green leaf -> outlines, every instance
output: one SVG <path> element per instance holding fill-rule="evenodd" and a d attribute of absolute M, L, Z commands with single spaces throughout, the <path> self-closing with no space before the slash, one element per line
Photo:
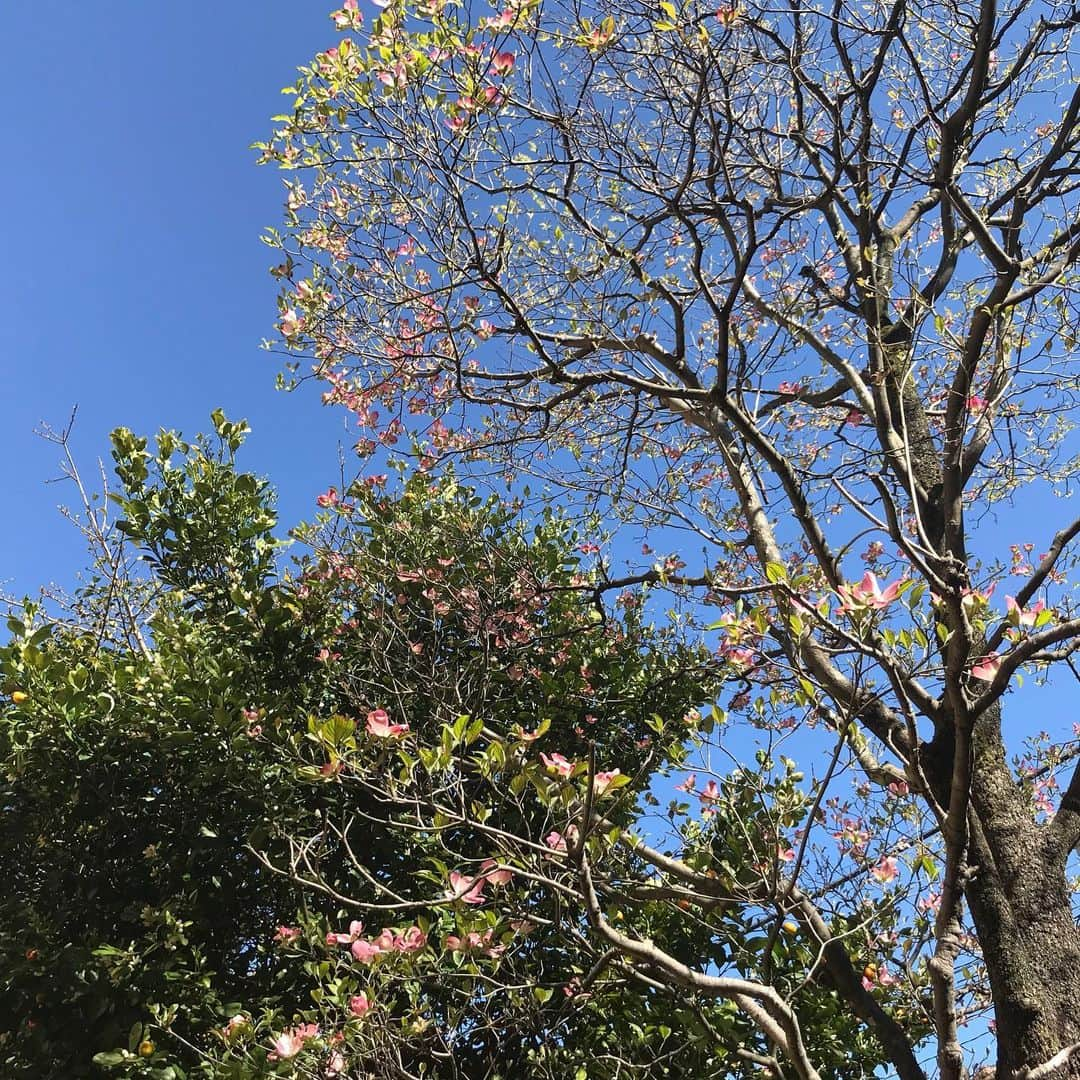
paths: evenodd
<path fill-rule="evenodd" d="M 96 1053 L 91 1060 L 95 1064 L 106 1068 L 120 1065 L 125 1063 L 128 1058 L 123 1051 L 116 1050 Z"/>

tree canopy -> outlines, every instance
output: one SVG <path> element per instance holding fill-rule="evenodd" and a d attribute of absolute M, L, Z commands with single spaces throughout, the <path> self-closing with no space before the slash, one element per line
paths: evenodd
<path fill-rule="evenodd" d="M 121 538 L 90 514 L 98 571 L 64 615 L 27 606 L 3 655 L 3 947 L 10 971 L 0 989 L 17 1020 L 1 1044 L 13 1075 L 71 1075 L 96 1065 L 132 1075 L 622 1080 L 626 1077 L 1016 1079 L 1080 1077 L 1080 942 L 1071 859 L 1080 840 L 1080 744 L 1067 716 L 1080 623 L 1072 581 L 1080 523 L 1061 513 L 1077 472 L 1074 284 L 1080 251 L 1075 7 L 1047 2 L 695 5 L 512 0 L 504 6 L 393 0 L 366 14 L 350 0 L 331 15 L 342 36 L 303 69 L 261 158 L 286 170 L 286 221 L 276 232 L 284 384 L 322 383 L 325 401 L 360 424 L 361 473 L 325 492 L 296 564 L 281 564 L 267 484 L 234 467 L 244 427 L 215 414 L 216 441 L 114 434 Z"/>
<path fill-rule="evenodd" d="M 1076 1074 L 1079 937 L 1065 865 L 1080 836 L 1080 780 L 1055 801 L 1056 772 L 1071 742 L 1016 770 L 1003 734 L 1004 709 L 1023 674 L 1067 682 L 1078 627 L 1069 581 L 1079 523 L 1009 516 L 1043 482 L 1065 495 L 1075 479 L 1074 273 L 1080 246 L 1076 175 L 1075 9 L 1068 4 L 921 2 L 760 5 L 513 3 L 501 8 L 394 0 L 368 24 L 351 2 L 334 15 L 347 35 L 301 71 L 288 112 L 262 153 L 288 170 L 287 223 L 270 238 L 283 250 L 280 334 L 296 379 L 309 358 L 327 396 L 368 427 L 360 452 L 410 438 L 425 468 L 449 458 L 545 479 L 561 497 L 598 510 L 616 537 L 639 536 L 665 554 L 621 578 L 671 586 L 718 638 L 734 689 L 726 713 L 774 730 L 815 725 L 835 732 L 835 768 L 813 758 L 812 804 L 790 872 L 756 895 L 781 918 L 823 896 L 799 885 L 840 853 L 886 881 L 908 870 L 935 914 L 922 932 L 912 911 L 903 922 L 921 944 L 892 957 L 911 985 L 927 979 L 940 1076 L 966 1072 L 961 1030 L 974 1008 L 992 1003 L 999 1075 Z M 593 932 L 649 977 L 734 1001 L 801 1077 L 817 1073 L 792 1001 L 776 994 L 770 961 L 751 971 L 699 966 L 688 972 L 641 926 L 616 927 L 595 904 L 592 883 L 610 855 L 583 845 L 576 865 L 576 894 Z M 802 908 L 815 951 L 806 979 L 825 966 L 837 991 L 881 1038 L 899 1075 L 924 1076 L 913 1032 L 842 967 L 852 942 Z M 651 865 L 663 888 L 689 887 L 695 912 L 716 892 L 686 860 L 685 835 L 672 849 L 683 861 Z M 849 764 L 885 817 L 874 829 L 834 786 Z M 597 578 L 617 590 L 616 547 L 600 553 Z M 903 847 L 868 848 L 863 836 L 907 836 Z M 825 888 L 830 916 L 859 917 Z M 927 882 L 928 849 L 941 861 L 941 881 Z"/>

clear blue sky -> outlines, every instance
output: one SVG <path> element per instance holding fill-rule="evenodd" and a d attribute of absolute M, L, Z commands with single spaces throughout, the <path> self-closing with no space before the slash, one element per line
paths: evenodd
<path fill-rule="evenodd" d="M 57 450 L 33 436 L 41 420 L 61 427 L 75 404 L 80 408 L 74 443 L 88 472 L 107 451 L 107 432 L 121 424 L 149 434 L 166 425 L 191 435 L 206 428 L 213 407 L 250 418 L 254 431 L 244 463 L 278 485 L 284 524 L 312 514 L 312 496 L 335 480 L 337 443 L 345 439 L 341 412 L 323 409 L 315 392 L 286 395 L 274 389 L 277 361 L 258 344 L 273 333 L 275 286 L 267 271 L 274 253 L 259 242 L 261 231 L 281 218 L 281 175 L 257 166 L 249 143 L 266 136 L 296 67 L 336 41 L 328 0 L 189 0 L 171 5 L 129 0 L 21 2 L 5 5 L 0 48 L 8 89 L 0 123 L 3 260 L 0 266 L 4 316 L 0 321 L 0 485 L 6 521 L 0 540 L 0 589 L 21 595 L 50 580 L 68 584 L 83 561 L 81 539 L 55 512 L 69 492 L 44 482 L 57 474 Z"/>

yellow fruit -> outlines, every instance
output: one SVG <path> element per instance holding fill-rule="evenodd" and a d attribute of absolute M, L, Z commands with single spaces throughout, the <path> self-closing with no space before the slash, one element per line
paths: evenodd
<path fill-rule="evenodd" d="M 139 1043 L 137 1050 L 139 1057 L 147 1058 L 153 1055 L 155 1051 L 155 1046 L 153 1042 L 147 1039 L 145 1039 Z"/>
<path fill-rule="evenodd" d="M 864 969 L 863 973 L 863 977 L 873 982 L 877 977 L 877 969 L 875 965 L 869 962 Z"/>
<path fill-rule="evenodd" d="M 794 920 L 788 919 L 783 924 L 783 929 L 790 934 L 795 934 L 798 930 L 798 925 Z"/>
<path fill-rule="evenodd" d="M 28 700 L 29 695 L 22 691 L 14 691 L 11 695 L 12 702 L 17 705 L 22 703 Z"/>

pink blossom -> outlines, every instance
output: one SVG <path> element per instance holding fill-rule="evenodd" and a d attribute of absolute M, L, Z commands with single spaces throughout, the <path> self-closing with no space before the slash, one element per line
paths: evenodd
<path fill-rule="evenodd" d="M 222 1029 L 222 1035 L 227 1039 L 231 1038 L 237 1031 L 242 1029 L 249 1025 L 251 1020 L 245 1015 L 241 1013 L 233 1016 Z"/>
<path fill-rule="evenodd" d="M 579 831 L 575 825 L 572 824 L 567 827 L 565 834 L 554 830 L 545 837 L 545 843 L 551 848 L 556 851 L 567 851 L 567 840 L 572 844 L 576 844 L 579 838 Z"/>
<path fill-rule="evenodd" d="M 557 753 L 553 753 L 550 755 L 541 752 L 540 756 L 542 761 L 547 769 L 563 777 L 569 777 L 575 768 L 575 763 L 571 762 L 561 754 Z"/>
<path fill-rule="evenodd" d="M 612 784 L 615 778 L 621 774 L 619 768 L 611 771 L 602 771 L 594 774 L 593 788 L 595 795 L 602 796 L 606 793 Z"/>
<path fill-rule="evenodd" d="M 848 614 L 856 614 L 866 609 L 883 610 L 897 598 L 902 582 L 894 582 L 883 590 L 873 572 L 867 571 L 859 584 L 844 584 L 838 589 L 841 599 L 841 612 Z"/>
<path fill-rule="evenodd" d="M 976 659 L 971 669 L 971 675 L 976 679 L 987 682 L 992 682 L 998 673 L 1002 662 L 1001 657 L 996 653 L 992 653 Z"/>
<path fill-rule="evenodd" d="M 783 862 L 788 863 L 792 862 L 796 857 L 795 851 L 791 848 L 783 844 L 778 844 L 777 853 L 778 859 Z"/>
<path fill-rule="evenodd" d="M 295 337 L 303 330 L 305 323 L 304 317 L 298 315 L 294 309 L 288 309 L 283 315 L 279 325 L 282 334 L 287 340 Z"/>
<path fill-rule="evenodd" d="M 384 709 L 375 709 L 368 713 L 366 721 L 366 729 L 369 734 L 379 738 L 397 738 L 409 733 L 408 723 L 390 723 L 389 717 Z"/>
<path fill-rule="evenodd" d="M 396 951 L 403 953 L 408 953 L 420 951 L 427 945 L 427 936 L 419 926 L 413 924 L 402 932 L 393 934 L 393 945 Z"/>
<path fill-rule="evenodd" d="M 888 786 L 887 790 L 893 797 L 898 798 L 905 796 L 909 793 L 909 784 L 905 781 L 893 781 Z"/>
<path fill-rule="evenodd" d="M 696 785 L 696 773 L 691 773 L 686 778 L 683 783 L 675 786 L 675 790 L 689 794 L 693 792 Z"/>
<path fill-rule="evenodd" d="M 396 951 L 396 939 L 395 932 L 389 928 L 384 928 L 375 938 L 371 939 L 371 944 L 384 954 Z"/>
<path fill-rule="evenodd" d="M 358 0 L 344 0 L 342 8 L 331 13 L 336 29 L 359 29 L 362 25 L 362 15 L 358 9 Z"/>
<path fill-rule="evenodd" d="M 704 802 L 718 801 L 721 793 L 715 780 L 710 780 L 705 788 L 699 793 L 698 797 Z"/>
<path fill-rule="evenodd" d="M 293 1057 L 300 1052 L 306 1042 L 310 1039 L 318 1036 L 319 1032 L 318 1025 L 306 1023 L 283 1033 L 274 1041 L 272 1053 L 268 1056 L 268 1060 L 285 1060 Z"/>
<path fill-rule="evenodd" d="M 885 884 L 894 880 L 898 875 L 898 864 L 895 858 L 890 856 L 882 858 L 877 865 L 870 869 L 871 875 L 880 883 Z"/>
<path fill-rule="evenodd" d="M 754 660 L 755 654 L 753 649 L 742 647 L 737 647 L 728 645 L 723 647 L 720 651 L 725 658 L 734 665 L 744 668 L 750 668 L 754 666 Z"/>
<path fill-rule="evenodd" d="M 476 905 L 484 903 L 483 890 L 487 879 L 482 877 L 476 878 L 469 877 L 453 870 L 449 875 L 451 888 L 444 893 L 448 899 L 459 900 L 467 904 Z"/>
<path fill-rule="evenodd" d="M 1046 608 L 1044 603 L 1041 599 L 1034 605 L 1026 609 L 1021 608 L 1017 603 L 1014 597 L 1006 595 L 1005 599 L 1010 621 L 1014 625 L 1029 628 L 1034 627 L 1040 614 Z"/>
<path fill-rule="evenodd" d="M 964 611 L 969 614 L 979 609 L 986 607 L 989 600 L 995 591 L 996 585 L 992 583 L 985 591 L 968 588 L 963 589 L 961 595 L 961 605 Z"/>
<path fill-rule="evenodd" d="M 499 886 L 503 886 L 509 884 L 513 877 L 513 871 L 509 869 L 496 869 L 498 864 L 495 859 L 490 858 L 483 861 L 481 868 L 483 875 L 492 885 Z"/>
<path fill-rule="evenodd" d="M 491 65 L 491 69 L 495 74 L 502 75 L 508 74 L 512 71 L 515 61 L 515 57 L 512 52 L 504 51 L 496 54 L 492 60 Z"/>
<path fill-rule="evenodd" d="M 984 398 L 978 395 L 973 395 L 967 396 L 966 403 L 968 410 L 974 413 L 981 413 L 988 405 L 988 401 Z"/>
<path fill-rule="evenodd" d="M 371 1005 L 368 997 L 366 993 L 362 991 L 351 997 L 349 1001 L 349 1010 L 355 1017 L 361 1017 L 370 1009 Z"/>
<path fill-rule="evenodd" d="M 315 499 L 318 506 L 325 508 L 336 506 L 340 501 L 340 497 L 337 491 L 334 487 L 330 487 L 325 493 L 321 494 Z"/>
<path fill-rule="evenodd" d="M 353 942 L 350 948 L 350 952 L 355 959 L 362 963 L 369 964 L 377 957 L 383 953 L 383 950 L 374 943 L 362 939 Z"/>
<path fill-rule="evenodd" d="M 469 122 L 469 117 L 465 111 L 459 110 L 452 114 L 444 121 L 447 128 L 454 134 L 462 134 L 467 129 Z"/>
<path fill-rule="evenodd" d="M 348 932 L 331 932 L 326 935 L 326 943 L 329 945 L 346 945 L 350 944 L 358 939 L 362 933 L 363 929 L 363 923 L 355 920 L 350 923 Z"/>
<path fill-rule="evenodd" d="M 469 931 L 463 938 L 456 935 L 447 935 L 445 942 L 445 947 L 447 951 L 464 953 L 478 951 L 492 957 L 496 957 L 506 950 L 504 945 L 494 943 L 494 932 L 491 928 L 483 932 Z"/>
<path fill-rule="evenodd" d="M 281 925 L 276 928 L 274 936 L 275 943 L 280 944 L 290 944 L 301 936 L 301 931 L 299 928 Z"/>

